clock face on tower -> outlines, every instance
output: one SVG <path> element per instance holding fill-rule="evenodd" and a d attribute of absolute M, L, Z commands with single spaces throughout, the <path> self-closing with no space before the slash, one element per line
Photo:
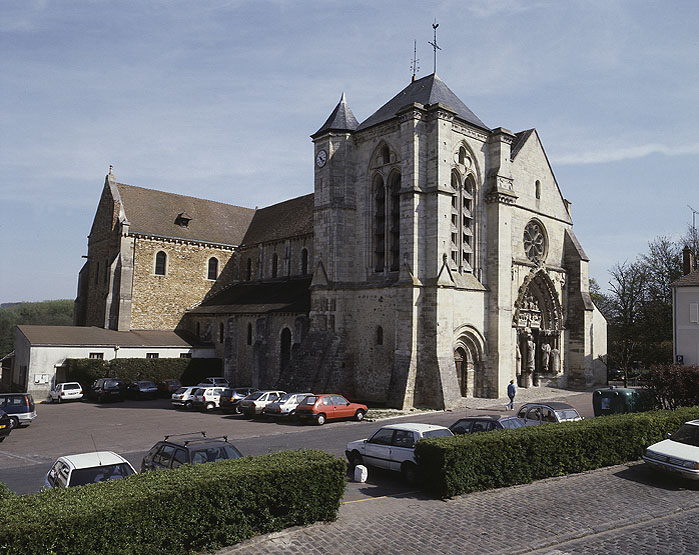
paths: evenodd
<path fill-rule="evenodd" d="M 320 150 L 317 155 L 316 159 L 316 163 L 319 168 L 323 167 L 326 164 L 327 160 L 327 152 L 324 150 Z"/>

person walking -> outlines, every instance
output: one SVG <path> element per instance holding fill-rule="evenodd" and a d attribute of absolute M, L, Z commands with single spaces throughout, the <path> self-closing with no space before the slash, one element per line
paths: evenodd
<path fill-rule="evenodd" d="M 510 400 L 510 402 L 505 406 L 509 410 L 514 410 L 514 401 L 516 393 L 516 388 L 514 379 L 512 379 L 507 387 L 507 394 Z"/>

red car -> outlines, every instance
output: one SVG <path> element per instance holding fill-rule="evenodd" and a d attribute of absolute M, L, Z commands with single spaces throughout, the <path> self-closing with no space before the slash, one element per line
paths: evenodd
<path fill-rule="evenodd" d="M 335 394 L 321 394 L 319 395 L 309 395 L 297 406 L 296 411 L 297 418 L 302 422 L 313 420 L 319 425 L 323 425 L 328 420 L 352 418 L 358 421 L 362 421 L 368 409 L 365 404 L 352 403 L 342 396 Z"/>

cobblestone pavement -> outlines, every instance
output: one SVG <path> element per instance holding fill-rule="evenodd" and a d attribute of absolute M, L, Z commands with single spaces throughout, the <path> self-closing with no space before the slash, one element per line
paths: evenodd
<path fill-rule="evenodd" d="M 465 495 L 446 501 L 431 499 L 418 492 L 342 503 L 338 521 L 296 528 L 260 537 L 220 551 L 219 555 L 239 553 L 254 554 L 322 553 L 327 554 L 353 553 L 362 554 L 448 554 L 466 552 L 482 554 L 534 553 L 538 555 L 593 554 L 699 554 L 699 495 L 695 486 L 652 473 L 640 462 L 570 476 L 543 480 L 536 483 Z M 367 486 L 349 482 L 348 490 Z"/>

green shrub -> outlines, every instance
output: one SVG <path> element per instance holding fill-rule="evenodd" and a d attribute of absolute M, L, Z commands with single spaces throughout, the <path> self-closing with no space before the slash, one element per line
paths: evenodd
<path fill-rule="evenodd" d="M 344 491 L 346 466 L 344 461 L 320 451 L 300 450 L 194 466 L 186 465 L 175 470 L 139 474 L 126 479 L 66 489 L 57 489 L 6 499 L 0 512 L 0 552 L 9 554 L 44 553 L 186 553 L 215 549 L 236 543 L 256 535 L 314 522 L 335 520 Z"/>
<path fill-rule="evenodd" d="M 193 385 L 201 382 L 204 378 L 214 376 L 222 376 L 222 367 L 221 360 L 216 358 L 159 358 L 155 359 L 137 358 L 119 358 L 111 360 L 83 359 L 66 359 L 66 380 L 79 382 L 85 388 L 91 386 L 94 381 L 103 377 L 118 377 L 127 381 L 146 380 L 151 380 L 157 383 L 165 379 L 177 378 L 185 385 Z"/>
<path fill-rule="evenodd" d="M 417 444 L 415 456 L 420 465 L 425 486 L 439 497 L 450 497 L 469 492 L 532 482 L 539 479 L 576 473 L 639 459 L 647 446 L 664 438 L 668 432 L 674 432 L 684 421 L 699 418 L 699 406 L 668 411 L 660 411 L 607 416 L 579 421 L 486 433 L 423 440 Z"/>

